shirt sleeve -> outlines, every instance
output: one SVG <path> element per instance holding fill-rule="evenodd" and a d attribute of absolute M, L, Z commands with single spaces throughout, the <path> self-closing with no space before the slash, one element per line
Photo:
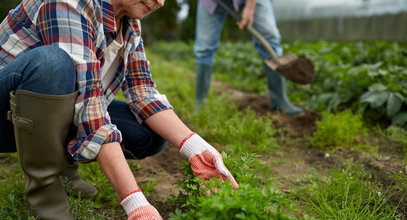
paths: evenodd
<path fill-rule="evenodd" d="M 47 2 L 40 9 L 38 14 L 37 23 L 38 32 L 42 42 L 46 45 L 54 45 L 66 51 L 72 58 L 75 64 L 77 75 L 77 82 L 79 94 L 76 101 L 75 108 L 74 123 L 78 128 L 76 138 L 70 141 L 68 145 L 68 150 L 75 160 L 86 161 L 96 158 L 102 144 L 116 141 L 120 142 L 122 138 L 120 132 L 115 125 L 111 123 L 110 117 L 107 111 L 107 104 L 100 78 L 100 63 L 98 59 L 102 52 L 95 47 L 96 31 L 101 24 L 96 21 L 97 17 L 92 9 L 91 1 L 82 1 Z M 80 7 L 79 4 L 89 4 L 88 7 Z"/>
<path fill-rule="evenodd" d="M 133 53 L 130 53 L 129 58 L 128 71 L 129 71 L 125 82 L 122 87 L 123 95 L 125 96 L 126 100 L 129 105 L 132 112 L 135 116 L 138 122 L 141 123 L 148 118 L 154 114 L 160 111 L 167 109 L 172 109 L 172 107 L 167 99 L 165 95 L 159 93 L 156 89 L 156 84 L 153 82 L 151 73 L 149 69 L 149 62 L 146 58 L 142 39 L 140 39 L 140 43 L 136 47 Z"/>

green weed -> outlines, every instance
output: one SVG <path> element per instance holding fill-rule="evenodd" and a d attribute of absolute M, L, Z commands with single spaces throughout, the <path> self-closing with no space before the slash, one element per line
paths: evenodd
<path fill-rule="evenodd" d="M 141 188 L 142 189 L 144 194 L 147 196 L 151 194 L 153 191 L 154 193 L 154 188 L 156 187 L 159 182 L 160 181 L 155 181 L 149 180 L 147 181 L 139 184 Z"/>
<path fill-rule="evenodd" d="M 329 178 L 321 178 L 314 174 L 309 180 L 310 184 L 303 187 L 295 193 L 303 202 L 309 206 L 307 212 L 315 214 L 322 219 L 395 219 L 395 213 L 396 207 L 393 207 L 387 203 L 388 199 L 387 193 L 381 191 L 378 184 L 372 181 L 370 175 L 367 174 L 360 165 L 354 164 L 350 159 L 343 169 L 334 171 Z"/>
<path fill-rule="evenodd" d="M 255 155 L 247 154 L 240 158 L 233 158 L 233 160 L 224 153 L 223 156 L 226 164 L 234 175 L 239 185 L 239 190 L 232 189 L 230 182 L 223 182 L 219 179 L 215 179 L 205 182 L 193 176 L 188 164 L 182 165 L 188 180 L 178 181 L 177 185 L 184 190 L 172 201 L 178 204 L 183 204 L 179 210 L 172 214 L 170 219 L 218 219 L 222 220 L 231 219 L 296 219 L 283 213 L 287 212 L 291 212 L 295 210 L 291 200 L 287 199 L 283 193 L 274 188 L 269 185 L 260 185 L 260 178 L 254 175 L 253 164 Z M 208 189 L 213 189 L 210 196 L 206 196 Z M 198 184 L 205 185 L 203 189 Z"/>
<path fill-rule="evenodd" d="M 325 112 L 321 115 L 323 116 L 322 120 L 315 122 L 318 128 L 309 139 L 311 145 L 315 147 L 321 148 L 325 148 L 331 150 L 335 150 L 339 148 L 344 148 L 360 150 L 367 150 L 372 151 L 375 149 L 363 143 L 363 139 L 368 135 L 368 129 L 364 125 L 361 116 L 353 114 L 351 111 L 343 111 L 335 114 L 331 113 Z"/>

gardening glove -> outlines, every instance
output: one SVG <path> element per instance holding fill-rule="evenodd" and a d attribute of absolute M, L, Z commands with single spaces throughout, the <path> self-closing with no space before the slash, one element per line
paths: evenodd
<path fill-rule="evenodd" d="M 221 154 L 213 147 L 198 135 L 196 133 L 192 133 L 183 140 L 180 145 L 180 151 L 183 155 L 187 156 L 192 169 L 194 175 L 199 178 L 206 180 L 208 180 L 214 177 L 223 179 L 231 181 L 233 189 L 237 189 L 238 185 L 234 178 L 224 164 Z"/>
<path fill-rule="evenodd" d="M 135 190 L 129 194 L 121 200 L 121 204 L 125 210 L 128 216 L 128 220 L 162 220 L 162 218 L 156 208 L 151 205 L 147 200 L 143 194 L 141 190 Z"/>

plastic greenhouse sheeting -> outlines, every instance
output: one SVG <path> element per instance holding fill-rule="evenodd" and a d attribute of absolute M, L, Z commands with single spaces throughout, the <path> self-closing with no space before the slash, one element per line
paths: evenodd
<path fill-rule="evenodd" d="M 272 0 L 276 14 L 277 20 L 289 20 L 308 19 L 328 17 L 347 17 L 372 16 L 386 14 L 397 14 L 407 10 L 407 0 Z"/>

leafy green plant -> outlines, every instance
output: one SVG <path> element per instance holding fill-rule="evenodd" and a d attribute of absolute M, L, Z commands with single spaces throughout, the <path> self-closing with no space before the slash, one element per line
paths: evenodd
<path fill-rule="evenodd" d="M 359 148 L 364 147 L 363 142 L 363 138 L 367 136 L 368 129 L 364 127 L 363 122 L 360 115 L 356 115 L 349 111 L 346 111 L 333 114 L 325 111 L 322 115 L 323 116 L 322 120 L 315 122 L 318 128 L 309 139 L 311 145 L 315 147 L 323 148 L 327 148 L 333 150 L 340 148 L 358 149 Z"/>
<path fill-rule="evenodd" d="M 370 175 L 359 165 L 355 164 L 349 159 L 344 168 L 333 171 L 330 177 L 322 178 L 315 176 L 309 178 L 310 182 L 305 186 L 297 191 L 296 194 L 308 207 L 307 213 L 316 213 L 321 219 L 396 219 L 395 213 L 396 208 L 387 203 L 389 196 L 381 190 L 378 184 L 372 181 Z"/>
<path fill-rule="evenodd" d="M 253 168 L 250 163 L 253 163 L 255 155 L 247 154 L 241 158 L 234 158 L 233 162 L 227 155 L 223 154 L 226 164 L 231 170 L 239 184 L 239 189 L 235 190 L 231 188 L 230 182 L 224 182 L 219 179 L 215 179 L 205 182 L 193 176 L 188 164 L 184 164 L 183 167 L 187 176 L 187 180 L 178 181 L 177 185 L 184 190 L 174 200 L 179 204 L 183 204 L 180 209 L 171 215 L 171 219 L 244 219 L 295 219 L 284 214 L 285 211 L 293 211 L 295 207 L 291 205 L 291 201 L 285 197 L 283 193 L 268 185 L 260 185 L 258 177 L 254 175 Z M 208 189 L 213 189 L 208 197 Z M 201 188 L 199 184 L 206 186 Z"/>
<path fill-rule="evenodd" d="M 303 54 L 312 59 L 314 62 L 317 75 L 315 81 L 312 85 L 300 85 L 288 82 L 288 94 L 295 103 L 300 102 L 309 110 L 318 111 L 327 111 L 339 110 L 350 107 L 370 116 L 370 109 L 376 111 L 372 120 L 382 119 L 390 121 L 394 125 L 402 127 L 407 125 L 407 62 L 405 58 L 407 50 L 403 45 L 397 43 L 381 41 L 371 42 L 328 42 L 324 41 L 314 42 L 306 42 L 296 41 L 283 43 L 284 50 L 299 54 Z M 266 93 L 265 78 L 263 74 L 263 67 L 262 62 L 251 42 L 223 42 L 215 59 L 214 70 L 214 78 L 229 83 L 235 87 L 245 89 L 262 94 Z M 194 58 L 192 51 L 193 43 L 170 43 L 166 42 L 152 46 L 153 51 L 169 55 L 165 57 L 174 60 L 179 60 L 193 68 Z"/>
<path fill-rule="evenodd" d="M 149 181 L 139 183 L 141 188 L 142 189 L 144 194 L 147 196 L 148 196 L 153 192 L 155 187 L 156 187 L 159 182 L 157 181 L 147 180 Z"/>
<path fill-rule="evenodd" d="M 316 67 L 317 77 L 313 85 L 307 87 L 303 87 L 296 85 L 291 85 L 290 89 L 307 94 L 311 97 L 303 96 L 303 104 L 309 109 L 321 111 L 326 110 L 332 110 L 351 107 L 362 112 L 367 113 L 372 109 L 376 111 L 373 120 L 381 118 L 389 120 L 393 125 L 402 126 L 406 125 L 407 119 L 407 100 L 406 102 L 407 94 L 407 62 L 404 58 L 407 53 L 407 49 L 401 45 L 396 43 L 379 41 L 375 42 L 327 42 L 322 41 L 314 43 L 293 42 L 289 44 L 284 44 L 284 48 L 299 54 L 305 54 L 315 62 Z"/>

